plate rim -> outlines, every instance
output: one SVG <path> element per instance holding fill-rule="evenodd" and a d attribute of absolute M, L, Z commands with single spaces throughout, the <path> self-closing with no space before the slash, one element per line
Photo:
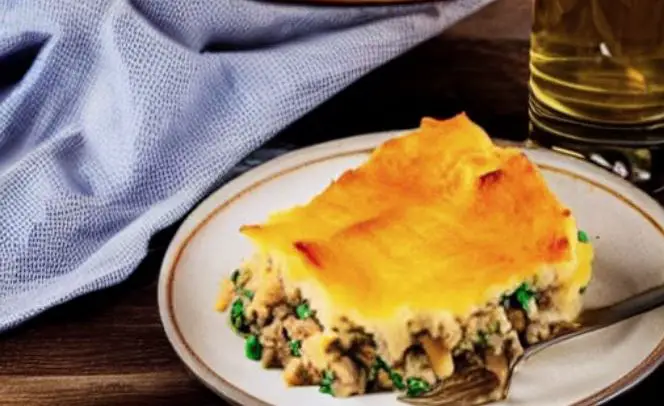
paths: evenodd
<path fill-rule="evenodd" d="M 369 152 L 388 139 L 415 129 L 407 129 L 370 133 L 333 140 L 293 150 L 255 167 L 219 187 L 196 205 L 187 215 L 178 228 L 167 249 L 160 268 L 157 291 L 159 312 L 162 326 L 171 346 L 188 370 L 210 390 L 235 404 L 265 406 L 274 406 L 237 387 L 218 374 L 189 346 L 176 322 L 172 300 L 174 271 L 189 241 L 213 218 L 225 207 L 261 185 L 277 177 L 326 160 Z M 638 196 L 639 200 L 649 201 L 648 209 L 644 209 L 622 194 L 606 185 L 570 170 L 552 167 L 548 168 L 572 176 L 605 190 L 633 208 L 664 234 L 664 225 L 652 217 L 651 210 L 658 211 L 664 220 L 664 208 L 650 196 L 628 182 L 610 173 L 587 162 L 545 149 L 533 148 L 512 141 L 493 139 L 495 143 L 517 147 L 533 153 L 547 155 L 559 161 L 564 161 L 611 180 L 607 182 Z M 647 356 L 621 377 L 600 390 L 574 403 L 573 406 L 586 406 L 604 404 L 619 395 L 632 389 L 664 363 L 664 334 L 660 341 Z M 287 166 L 290 161 L 296 161 Z"/>

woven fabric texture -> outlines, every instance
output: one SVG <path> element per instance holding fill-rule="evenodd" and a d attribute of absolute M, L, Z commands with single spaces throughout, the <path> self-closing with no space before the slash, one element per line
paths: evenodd
<path fill-rule="evenodd" d="M 235 164 L 283 128 L 367 72 L 435 34 L 491 0 L 454 0 L 423 5 L 376 8 L 313 8 L 267 4 L 248 0 L 0 0 L 0 332 L 12 327 L 50 307 L 80 295 L 122 282 L 144 258 L 151 235 L 182 217 L 197 201 L 222 181 Z"/>

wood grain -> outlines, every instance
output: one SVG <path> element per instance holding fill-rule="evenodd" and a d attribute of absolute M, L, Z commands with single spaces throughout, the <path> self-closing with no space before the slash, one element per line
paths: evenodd
<path fill-rule="evenodd" d="M 52 310 L 14 330 L 0 336 L 0 405 L 70 406 L 107 405 L 222 405 L 226 404 L 195 380 L 186 370 L 169 345 L 159 321 L 156 296 L 156 278 L 163 253 L 175 230 L 176 225 L 157 235 L 151 243 L 149 255 L 136 272 L 121 285 L 81 298 Z M 333 138 L 365 132 L 416 126 L 423 115 L 446 117 L 464 109 L 494 135 L 511 139 L 524 139 L 528 123 L 526 118 L 529 0 L 503 0 L 485 8 L 482 12 L 464 21 L 443 35 L 424 44 L 367 76 L 287 129 L 272 142 L 305 145 Z M 660 393 L 656 385 L 664 379 L 662 369 L 612 405 L 649 404 L 645 398 Z"/>

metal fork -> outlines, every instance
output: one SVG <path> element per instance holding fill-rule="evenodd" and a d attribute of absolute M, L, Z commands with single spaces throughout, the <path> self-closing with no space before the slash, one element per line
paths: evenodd
<path fill-rule="evenodd" d="M 428 392 L 418 397 L 401 396 L 398 400 L 412 405 L 423 406 L 463 406 L 480 405 L 507 398 L 512 377 L 518 366 L 535 354 L 554 345 L 593 331 L 601 329 L 649 311 L 664 305 L 664 285 L 648 290 L 614 304 L 600 308 L 584 310 L 575 323 L 558 332 L 553 338 L 527 347 L 521 355 L 515 358 L 507 368 L 506 374 L 500 376 L 481 366 L 467 368 L 440 383 Z"/>

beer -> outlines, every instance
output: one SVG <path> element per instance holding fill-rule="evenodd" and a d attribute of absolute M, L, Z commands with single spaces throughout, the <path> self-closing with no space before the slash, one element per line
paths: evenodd
<path fill-rule="evenodd" d="M 619 154 L 629 168 L 653 171 L 655 157 L 664 145 L 664 0 L 535 0 L 533 27 L 531 41 L 530 117 L 531 121 L 531 138 L 535 143 L 587 156 L 594 154 Z M 623 176 L 634 178 L 635 172 Z M 650 174 L 640 175 L 649 178 Z"/>

